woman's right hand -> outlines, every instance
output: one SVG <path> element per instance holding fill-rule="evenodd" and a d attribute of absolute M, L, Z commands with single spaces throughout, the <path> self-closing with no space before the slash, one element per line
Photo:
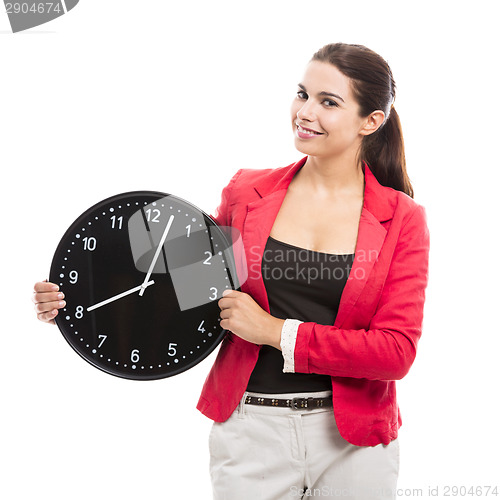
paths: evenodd
<path fill-rule="evenodd" d="M 55 324 L 54 318 L 58 315 L 58 309 L 65 307 L 64 294 L 59 291 L 59 286 L 53 283 L 47 281 L 35 283 L 33 296 L 33 300 L 38 319 L 43 322 Z"/>

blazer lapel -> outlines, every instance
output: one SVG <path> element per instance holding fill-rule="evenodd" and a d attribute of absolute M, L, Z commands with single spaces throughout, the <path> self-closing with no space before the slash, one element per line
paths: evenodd
<path fill-rule="evenodd" d="M 305 164 L 306 156 L 288 168 L 272 170 L 270 175 L 260 179 L 252 188 L 257 199 L 247 205 L 247 212 L 243 227 L 242 235 L 248 270 L 248 279 L 241 289 L 250 293 L 263 309 L 269 312 L 269 306 L 268 299 L 261 273 L 261 266 L 263 254 L 269 235 L 285 196 L 288 187 L 294 175 Z"/>
<path fill-rule="evenodd" d="M 387 232 L 386 230 L 373 215 L 364 207 L 363 207 L 359 223 L 358 234 L 353 265 L 350 271 L 349 276 L 342 293 L 339 307 L 334 324 L 334 326 L 340 327 L 351 311 L 367 282 L 374 264 L 378 258 L 383 243 Z"/>
<path fill-rule="evenodd" d="M 394 211 L 394 205 L 395 199 L 394 192 L 380 185 L 368 166 L 364 163 L 365 185 L 363 205 L 359 223 L 354 261 L 346 284 L 342 293 L 339 308 L 334 325 L 340 328 L 351 312 L 368 281 L 373 267 L 378 258 L 388 230 L 381 223 L 392 219 Z"/>
<path fill-rule="evenodd" d="M 244 223 L 243 234 L 243 245 L 244 245 L 249 273 L 246 285 L 248 292 L 265 311 L 270 312 L 268 299 L 261 273 L 261 265 L 263 254 L 267 240 L 286 193 L 286 189 L 282 189 L 248 205 L 247 208 L 247 216 Z"/>

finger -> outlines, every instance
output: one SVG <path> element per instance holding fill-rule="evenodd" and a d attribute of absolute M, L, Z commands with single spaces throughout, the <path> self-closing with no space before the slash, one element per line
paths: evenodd
<path fill-rule="evenodd" d="M 229 326 L 229 320 L 221 320 L 220 325 L 224 330 L 226 330 L 230 331 Z"/>
<path fill-rule="evenodd" d="M 46 281 L 42 281 L 44 282 L 39 282 L 35 283 L 34 287 L 34 291 L 35 293 L 42 292 L 55 292 L 59 291 L 59 286 L 56 284 Z"/>
<path fill-rule="evenodd" d="M 225 298 L 219 299 L 218 304 L 221 310 L 226 309 L 228 309 L 235 305 L 234 298 L 231 298 L 227 297 Z"/>
<path fill-rule="evenodd" d="M 220 315 L 219 315 L 222 320 L 227 319 L 230 317 L 230 310 L 228 309 L 223 309 L 225 310 L 221 310 L 221 311 Z"/>
<path fill-rule="evenodd" d="M 37 314 L 41 314 L 45 313 L 65 307 L 66 303 L 65 301 L 54 301 L 50 302 L 42 302 L 35 304 L 35 310 Z"/>
<path fill-rule="evenodd" d="M 58 309 L 55 309 L 51 311 L 38 314 L 37 317 L 40 321 L 49 323 L 54 324 L 55 324 L 54 318 L 56 317 L 58 313 Z"/>
<path fill-rule="evenodd" d="M 65 298 L 64 293 L 60 292 L 34 292 L 32 298 L 32 300 L 35 304 L 49 302 L 53 302 L 61 300 Z"/>

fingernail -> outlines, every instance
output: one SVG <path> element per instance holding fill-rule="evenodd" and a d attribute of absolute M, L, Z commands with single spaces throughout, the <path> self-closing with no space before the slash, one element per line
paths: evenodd
<path fill-rule="evenodd" d="M 61 308 L 65 306 L 66 304 L 66 302 L 64 301 L 59 301 L 58 306 Z"/>
<path fill-rule="evenodd" d="M 59 291 L 59 286 L 57 285 L 53 285 L 52 288 L 53 291 Z"/>
<path fill-rule="evenodd" d="M 64 292 L 63 294 L 62 292 L 58 294 L 57 297 L 59 299 L 64 299 Z"/>

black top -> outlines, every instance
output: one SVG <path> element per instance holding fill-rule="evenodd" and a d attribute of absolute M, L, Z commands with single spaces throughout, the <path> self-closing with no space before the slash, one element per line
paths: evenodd
<path fill-rule="evenodd" d="M 283 319 L 291 318 L 306 322 L 314 322 L 325 325 L 333 325 L 338 311 L 341 295 L 353 263 L 354 254 L 338 255 L 312 251 L 281 242 L 269 237 L 264 251 L 262 263 L 262 274 L 269 301 L 270 312 L 273 316 Z M 248 391 L 273 394 L 282 393 L 311 392 L 331 390 L 331 380 L 329 375 L 297 373 L 283 373 L 283 357 L 281 351 L 268 345 L 262 345 L 257 363 L 252 373 L 247 387 Z"/>

